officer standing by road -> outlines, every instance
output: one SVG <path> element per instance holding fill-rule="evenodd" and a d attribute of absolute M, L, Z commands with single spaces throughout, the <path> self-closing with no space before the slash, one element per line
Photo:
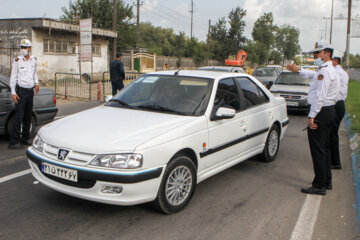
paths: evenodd
<path fill-rule="evenodd" d="M 338 132 L 340 124 L 344 116 L 345 112 L 345 100 L 347 96 L 349 76 L 343 69 L 340 65 L 341 61 L 341 57 L 338 51 L 334 51 L 332 61 L 335 68 L 339 74 L 340 78 L 340 89 L 337 101 L 335 107 L 337 117 L 336 119 L 336 123 L 332 129 L 331 134 L 330 140 L 331 160 L 331 169 L 341 169 L 340 153 L 339 148 L 339 139 Z"/>
<path fill-rule="evenodd" d="M 336 119 L 335 105 L 339 91 L 340 83 L 339 75 L 333 66 L 331 60 L 333 49 L 328 42 L 324 40 L 320 40 L 315 45 L 315 49 L 311 51 L 314 57 L 314 63 L 320 67 L 319 71 L 315 73 L 312 73 L 313 77 L 310 85 L 308 97 L 308 103 L 310 106 L 308 117 L 308 126 L 307 130 L 308 134 L 308 138 L 313 164 L 315 176 L 310 187 L 301 189 L 302 193 L 324 195 L 326 194 L 326 189 L 332 189 L 331 163 L 330 158 L 330 143 L 329 139 L 331 130 L 335 123 Z M 299 68 L 295 64 L 287 66 L 287 69 L 294 72 L 299 72 Z M 301 69 L 300 74 L 304 75 L 301 71 L 305 71 Z"/>
<path fill-rule="evenodd" d="M 115 96 L 118 90 L 120 91 L 124 86 L 123 81 L 125 78 L 125 74 L 122 61 L 121 62 L 122 53 L 117 53 L 116 55 L 116 59 L 111 62 L 110 65 L 110 78 L 112 86 L 112 95 Z"/>
<path fill-rule="evenodd" d="M 19 149 L 31 145 L 29 138 L 31 123 L 33 103 L 34 89 L 35 87 L 35 93 L 39 93 L 39 84 L 37 72 L 37 60 L 35 56 L 30 56 L 31 50 L 31 41 L 27 39 L 22 39 L 20 43 L 20 55 L 14 61 L 11 73 L 10 84 L 12 99 L 15 103 L 15 120 L 10 137 L 9 149 Z"/>

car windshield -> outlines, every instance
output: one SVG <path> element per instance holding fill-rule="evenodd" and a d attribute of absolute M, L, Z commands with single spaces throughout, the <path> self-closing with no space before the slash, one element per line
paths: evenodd
<path fill-rule="evenodd" d="M 309 86 L 311 79 L 307 79 L 303 78 L 300 74 L 296 73 L 281 73 L 278 77 L 275 82 L 275 84 L 292 85 L 300 85 Z"/>
<path fill-rule="evenodd" d="M 108 106 L 121 107 L 142 110 L 153 111 L 185 115 L 201 115 L 205 112 L 211 92 L 214 79 L 167 75 L 143 75 L 121 91 L 110 100 L 106 105 Z"/>
<path fill-rule="evenodd" d="M 254 76 L 259 76 L 257 77 L 264 76 L 277 76 L 277 73 L 275 69 L 273 68 L 258 68 L 260 69 L 255 69 L 252 74 Z"/>

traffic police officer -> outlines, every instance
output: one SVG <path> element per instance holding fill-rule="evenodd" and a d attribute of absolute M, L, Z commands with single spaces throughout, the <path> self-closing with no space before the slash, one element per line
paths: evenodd
<path fill-rule="evenodd" d="M 37 67 L 37 59 L 33 56 L 30 55 L 31 49 L 31 41 L 27 39 L 22 39 L 20 43 L 20 55 L 14 60 L 11 73 L 10 84 L 12 99 L 15 103 L 15 120 L 10 137 L 9 149 L 18 149 L 30 145 L 29 138 L 32 114 L 34 87 L 37 94 L 39 91 L 39 85 L 36 67 Z"/>
<path fill-rule="evenodd" d="M 335 123 L 336 119 L 335 105 L 339 91 L 340 83 L 339 75 L 333 66 L 331 60 L 333 49 L 328 42 L 324 40 L 320 40 L 315 45 L 315 49 L 311 51 L 314 57 L 314 64 L 318 65 L 321 69 L 317 72 L 301 70 L 295 65 L 286 66 L 288 70 L 295 72 L 299 71 L 302 76 L 312 76 L 312 80 L 309 87 L 308 102 L 310 109 L 308 115 L 308 137 L 315 175 L 311 187 L 301 189 L 302 193 L 325 195 L 326 193 L 326 189 L 332 189 L 331 163 L 330 158 L 330 141 L 329 141 L 331 129 Z"/>
<path fill-rule="evenodd" d="M 345 100 L 347 96 L 349 76 L 343 69 L 340 65 L 341 61 L 341 57 L 338 51 L 334 51 L 332 61 L 335 68 L 339 74 L 340 78 L 340 88 L 338 98 L 335 107 L 337 117 L 336 119 L 336 123 L 332 129 L 331 134 L 330 140 L 331 160 L 331 169 L 341 169 L 340 153 L 339 148 L 339 138 L 338 134 L 339 126 L 344 116 L 345 112 Z"/>
<path fill-rule="evenodd" d="M 125 74 L 123 66 L 123 64 L 121 61 L 122 53 L 117 53 L 116 55 L 116 59 L 110 63 L 110 79 L 112 86 L 112 95 L 115 96 L 118 90 L 120 91 L 124 86 L 123 81 L 125 78 Z"/>

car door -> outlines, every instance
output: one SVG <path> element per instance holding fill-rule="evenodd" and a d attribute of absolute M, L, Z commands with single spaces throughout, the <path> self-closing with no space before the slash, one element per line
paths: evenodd
<path fill-rule="evenodd" d="M 5 129 L 5 125 L 10 113 L 14 108 L 14 104 L 12 100 L 11 99 L 11 94 L 10 87 L 4 82 L 0 79 L 0 129 L 3 131 Z"/>
<path fill-rule="evenodd" d="M 246 151 L 248 152 L 260 150 L 262 149 L 266 140 L 268 131 L 270 127 L 273 122 L 273 113 L 270 107 L 270 102 L 269 98 L 259 86 L 255 82 L 250 79 L 246 77 L 236 77 L 235 80 L 240 90 L 240 94 L 241 102 L 244 103 L 243 110 L 239 114 L 246 127 L 247 137 L 246 141 L 247 147 Z"/>
<path fill-rule="evenodd" d="M 219 81 L 214 102 L 213 113 L 214 114 L 219 106 L 228 107 L 235 109 L 236 113 L 234 117 L 229 119 L 214 120 L 210 120 L 208 125 L 209 135 L 208 149 L 206 153 L 206 167 L 215 167 L 224 163 L 224 161 L 229 160 L 241 154 L 246 147 L 245 146 L 242 141 L 246 135 L 246 129 L 244 117 L 241 113 L 241 106 L 238 88 L 233 78 L 227 78 Z"/>

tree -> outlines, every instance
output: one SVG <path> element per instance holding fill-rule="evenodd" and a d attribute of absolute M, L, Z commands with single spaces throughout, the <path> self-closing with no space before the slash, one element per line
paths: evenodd
<path fill-rule="evenodd" d="M 298 53 L 300 52 L 299 37 L 300 33 L 298 29 L 289 25 L 285 25 L 281 27 L 276 29 L 276 38 L 275 43 L 276 41 L 276 47 L 283 57 L 282 65 L 283 64 L 284 64 L 285 59 L 293 60 Z"/>
<path fill-rule="evenodd" d="M 229 53 L 229 51 L 227 47 L 227 34 L 226 21 L 224 17 L 219 19 L 215 25 L 210 26 L 210 43 L 212 51 L 212 56 L 217 60 L 222 62 L 228 57 Z"/>
<path fill-rule="evenodd" d="M 60 18 L 70 20 L 79 17 L 79 19 L 83 19 L 93 17 L 93 24 L 95 27 L 107 29 L 112 29 L 113 17 L 113 0 L 80 0 L 76 2 L 70 1 L 69 4 L 69 8 L 64 7 L 62 8 L 63 14 Z M 118 42 L 117 49 L 124 49 L 135 46 L 135 33 L 134 26 L 132 22 L 133 18 L 132 6 L 125 4 L 123 0 L 117 0 L 117 22 Z"/>
<path fill-rule="evenodd" d="M 273 46 L 275 37 L 274 35 L 275 27 L 273 24 L 273 16 L 271 12 L 269 13 L 264 13 L 264 15 L 258 18 L 254 25 L 253 29 L 252 34 L 253 39 L 262 52 L 258 52 L 260 53 L 259 58 L 259 64 L 267 63 L 269 58 L 270 52 L 271 47 Z"/>
<path fill-rule="evenodd" d="M 230 28 L 228 32 L 228 42 L 229 52 L 235 54 L 236 54 L 238 50 L 242 49 L 246 41 L 246 37 L 243 35 L 246 24 L 244 20 L 242 19 L 244 18 L 246 14 L 246 10 L 243 9 L 239 7 L 237 7 L 234 11 L 234 9 L 230 12 L 228 17 L 229 19 Z"/>

